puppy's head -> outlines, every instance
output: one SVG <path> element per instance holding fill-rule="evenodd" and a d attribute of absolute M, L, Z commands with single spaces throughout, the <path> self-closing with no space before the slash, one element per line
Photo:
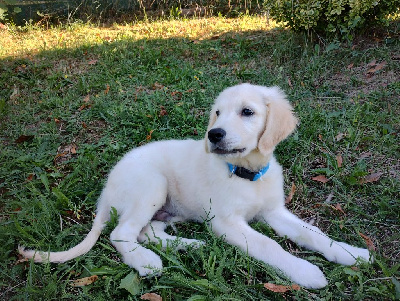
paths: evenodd
<path fill-rule="evenodd" d="M 290 134 L 296 128 L 297 120 L 292 112 L 292 108 L 286 99 L 284 93 L 277 87 L 270 88 L 246 84 L 240 84 L 226 89 L 218 96 L 212 108 L 210 115 L 210 119 L 205 139 L 206 151 L 229 158 L 238 157 L 244 157 L 256 150 L 265 156 L 273 152 L 276 145 Z"/>

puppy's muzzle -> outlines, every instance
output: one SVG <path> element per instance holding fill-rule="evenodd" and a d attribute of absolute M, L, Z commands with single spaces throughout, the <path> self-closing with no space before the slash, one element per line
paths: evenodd
<path fill-rule="evenodd" d="M 210 152 L 217 154 L 224 155 L 240 153 L 242 153 L 247 149 L 245 148 L 239 148 L 241 149 L 232 148 L 223 140 L 226 136 L 226 132 L 224 129 L 220 128 L 213 128 L 215 129 L 211 129 L 208 133 L 208 140 L 209 140 L 211 144 L 210 148 Z"/>

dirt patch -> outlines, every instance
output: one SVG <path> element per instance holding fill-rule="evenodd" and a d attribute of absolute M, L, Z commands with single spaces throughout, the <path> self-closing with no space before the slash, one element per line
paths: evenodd
<path fill-rule="evenodd" d="M 102 120 L 93 120 L 87 124 L 83 123 L 82 126 L 87 132 L 87 137 L 86 142 L 91 144 L 98 143 L 99 140 L 103 137 L 103 133 L 104 131 L 107 127 L 108 126 L 106 122 Z"/>
<path fill-rule="evenodd" d="M 59 165 L 64 163 L 72 158 L 77 156 L 77 145 L 74 143 L 70 143 L 72 144 L 62 145 L 57 149 L 57 155 L 55 156 L 54 161 L 55 165 Z"/>
<path fill-rule="evenodd" d="M 369 171 L 376 173 L 378 173 L 376 172 L 382 173 L 383 177 L 394 179 L 398 181 L 400 181 L 400 160 L 396 158 L 390 157 L 385 156 L 385 154 L 378 154 L 366 153 L 369 155 L 363 157 L 368 159 L 368 165 L 373 166 L 374 166 L 374 169 Z"/>
<path fill-rule="evenodd" d="M 59 72 L 63 74 L 68 76 L 85 74 L 91 66 L 97 64 L 98 58 L 93 56 L 89 56 L 82 59 L 72 58 L 66 58 L 57 60 L 52 62 L 53 67 L 47 69 L 48 74 L 52 74 L 56 72 Z"/>
<path fill-rule="evenodd" d="M 393 54 L 392 59 L 390 62 L 383 60 L 380 61 L 374 60 L 368 63 L 364 63 L 359 66 L 354 66 L 351 64 L 342 72 L 336 74 L 331 77 L 330 82 L 334 91 L 341 93 L 345 93 L 349 98 L 353 98 L 361 94 L 367 95 L 372 92 L 377 91 L 399 81 L 400 75 L 399 67 L 390 71 L 389 66 L 391 64 L 399 64 L 399 60 L 400 56 Z"/>

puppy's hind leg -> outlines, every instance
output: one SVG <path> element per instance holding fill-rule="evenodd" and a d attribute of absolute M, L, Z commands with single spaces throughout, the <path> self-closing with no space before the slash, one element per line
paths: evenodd
<path fill-rule="evenodd" d="M 153 176 L 152 180 L 146 188 L 137 187 L 132 187 L 130 191 L 125 191 L 123 199 L 118 201 L 121 207 L 116 209 L 120 215 L 118 225 L 112 232 L 110 237 L 112 243 L 121 254 L 123 258 L 124 263 L 136 269 L 141 276 L 152 274 L 162 269 L 162 262 L 159 256 L 152 251 L 140 245 L 138 239 L 140 232 L 149 222 L 156 211 L 162 207 L 166 200 L 167 188 L 166 178 Z"/>
<path fill-rule="evenodd" d="M 140 226 L 133 221 L 128 222 L 119 223 L 117 227 L 112 231 L 110 238 L 116 249 L 122 254 L 123 262 L 137 270 L 141 276 L 144 276 L 155 273 L 163 268 L 162 262 L 159 256 L 152 251 L 140 245 L 136 237 L 140 234 Z"/>
<path fill-rule="evenodd" d="M 156 243 L 160 243 L 164 249 L 169 245 L 173 244 L 177 250 L 185 250 L 188 246 L 195 247 L 195 248 L 205 244 L 203 243 L 205 242 L 193 239 L 182 238 L 167 234 L 165 231 L 167 224 L 161 221 L 153 221 L 145 226 L 142 230 L 138 238 L 139 242 L 149 243 L 151 242 Z"/>

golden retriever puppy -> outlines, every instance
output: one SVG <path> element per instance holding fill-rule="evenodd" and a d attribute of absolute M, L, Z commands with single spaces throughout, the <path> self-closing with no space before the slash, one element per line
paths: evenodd
<path fill-rule="evenodd" d="M 207 220 L 215 234 L 223 237 L 229 243 L 237 246 L 250 255 L 284 272 L 293 281 L 307 288 L 320 288 L 327 285 L 327 281 L 318 267 L 285 251 L 277 242 L 251 228 L 247 222 L 258 219 L 269 224 L 279 235 L 286 236 L 300 245 L 320 253 L 329 260 L 346 265 L 354 264 L 358 257 L 368 261 L 370 257 L 368 250 L 354 247 L 342 242 L 333 241 L 319 229 L 300 220 L 285 208 L 282 169 L 273 155 L 274 148 L 296 128 L 297 120 L 285 95 L 278 87 L 268 87 L 243 84 L 225 89 L 218 97 L 212 107 L 205 140 L 177 140 L 154 142 L 132 150 L 124 156 L 112 170 L 98 202 L 97 214 L 91 230 L 81 243 L 67 251 L 46 253 L 20 248 L 20 253 L 27 258 L 32 258 L 36 261 L 64 262 L 87 252 L 93 247 L 110 216 L 110 211 L 113 206 L 119 214 L 119 222 L 111 235 L 111 242 L 121 254 L 124 262 L 138 271 L 140 275 L 148 275 L 163 268 L 160 256 L 140 244 L 149 241 L 161 241 L 164 245 L 177 238 L 164 232 L 166 226 L 165 221 L 183 221 L 188 220 L 200 222 Z M 192 239 L 180 239 L 181 243 L 200 246 L 202 242 Z"/>

